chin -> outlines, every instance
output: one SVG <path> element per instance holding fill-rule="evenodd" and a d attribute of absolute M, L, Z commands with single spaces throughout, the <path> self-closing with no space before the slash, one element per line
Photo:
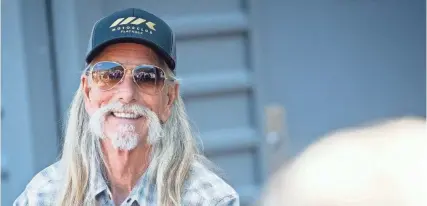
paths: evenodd
<path fill-rule="evenodd" d="M 116 149 L 121 150 L 130 151 L 134 149 L 139 145 L 140 141 L 139 135 L 129 135 L 115 134 L 117 135 L 112 135 L 112 137 L 110 138 L 112 146 Z"/>
<path fill-rule="evenodd" d="M 110 132 L 107 132 L 107 138 L 111 140 L 111 142 L 112 146 L 116 149 L 123 150 L 130 150 L 128 151 L 135 149 L 139 144 L 141 139 L 140 135 L 137 131 L 137 126 L 136 128 L 135 124 L 129 123 L 118 123 L 120 124 L 115 124 L 113 127 L 115 131 L 111 131 L 111 126 L 106 125 L 106 129 L 110 128 Z"/>

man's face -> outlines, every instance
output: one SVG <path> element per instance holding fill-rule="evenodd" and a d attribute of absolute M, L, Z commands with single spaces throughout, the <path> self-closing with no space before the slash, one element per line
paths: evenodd
<path fill-rule="evenodd" d="M 177 85 L 173 86 L 162 80 L 157 80 L 156 84 L 158 92 L 154 93 L 146 84 L 139 83 L 139 80 L 135 82 L 135 78 L 130 69 L 134 69 L 140 65 L 154 65 L 163 69 L 155 53 L 149 48 L 139 44 L 126 43 L 112 45 L 103 50 L 92 62 L 91 66 L 104 61 L 118 63 L 128 70 L 124 72 L 124 77 L 114 87 L 106 89 L 99 81 L 108 82 L 112 82 L 103 78 L 96 79 L 92 72 L 89 76 L 82 75 L 82 82 L 85 95 L 85 103 L 86 109 L 95 124 L 99 124 L 98 136 L 105 137 L 117 148 L 128 150 L 135 148 L 141 141 L 140 140 L 148 135 L 151 130 L 159 130 L 158 121 L 165 122 L 170 115 L 170 110 L 173 102 L 177 94 Z M 144 113 L 136 111 L 145 111 L 150 112 L 154 115 L 141 115 Z M 139 109 L 125 108 L 119 105 L 132 106 Z M 110 106 L 114 103 L 118 103 L 119 106 Z M 149 124 L 147 123 L 157 121 L 157 124 Z M 146 75 L 147 73 L 143 72 L 139 74 Z"/>

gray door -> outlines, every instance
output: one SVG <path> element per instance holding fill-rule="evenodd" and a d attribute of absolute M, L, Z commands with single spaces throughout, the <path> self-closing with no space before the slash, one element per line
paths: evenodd
<path fill-rule="evenodd" d="M 177 47 L 178 61 L 177 72 L 182 80 L 182 91 L 189 115 L 200 134 L 206 155 L 223 169 L 227 178 L 240 194 L 242 203 L 252 203 L 258 194 L 267 172 L 266 150 L 263 139 L 263 110 L 266 100 L 263 84 L 263 77 L 268 71 L 260 65 L 256 53 L 260 53 L 258 46 L 257 35 L 256 13 L 249 9 L 252 3 L 235 0 L 199 1 L 184 0 L 180 1 L 139 1 L 133 0 L 119 1 L 109 0 L 87 1 L 80 0 L 76 1 L 53 1 L 53 11 L 57 57 L 60 88 L 61 110 L 64 113 L 68 107 L 72 96 L 78 85 L 79 73 L 83 65 L 83 59 L 92 24 L 99 18 L 111 12 L 128 7 L 138 7 L 146 9 L 164 18 L 173 28 L 177 34 Z"/>

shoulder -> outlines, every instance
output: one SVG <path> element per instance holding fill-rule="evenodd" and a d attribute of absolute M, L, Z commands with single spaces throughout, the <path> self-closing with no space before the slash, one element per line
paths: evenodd
<path fill-rule="evenodd" d="M 56 163 L 52 164 L 36 174 L 30 181 L 27 185 L 22 193 L 18 196 L 13 205 L 37 205 L 43 203 L 44 206 L 47 203 L 52 203 L 58 188 L 61 175 L 59 164 L 57 161 Z"/>
<path fill-rule="evenodd" d="M 186 182 L 185 187 L 183 198 L 187 203 L 193 204 L 197 203 L 203 205 L 239 205 L 239 197 L 236 191 L 225 180 L 209 169 L 203 165 L 199 163 L 194 163 L 190 171 L 189 176 Z"/>

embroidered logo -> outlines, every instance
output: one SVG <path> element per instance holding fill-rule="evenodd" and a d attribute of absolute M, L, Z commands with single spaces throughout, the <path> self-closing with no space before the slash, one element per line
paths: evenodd
<path fill-rule="evenodd" d="M 112 32 L 119 31 L 122 33 L 133 33 L 142 34 L 147 33 L 151 34 L 156 31 L 155 26 L 156 24 L 152 22 L 145 19 L 133 17 L 128 17 L 126 18 L 119 18 L 114 21 L 110 26 Z"/>

